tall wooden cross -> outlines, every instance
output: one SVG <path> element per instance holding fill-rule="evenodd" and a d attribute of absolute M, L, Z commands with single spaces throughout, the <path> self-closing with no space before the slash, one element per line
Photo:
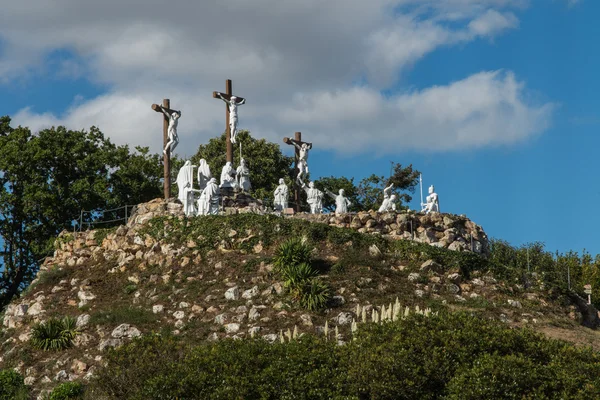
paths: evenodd
<path fill-rule="evenodd" d="M 163 182 L 164 198 L 166 199 L 170 198 L 171 194 L 170 155 L 170 148 L 164 152 L 164 184 Z M 162 114 L 163 116 L 163 148 L 164 150 L 169 140 L 168 135 L 169 119 L 163 112 L 161 108 L 158 104 L 152 104 L 151 109 Z M 167 113 L 171 114 L 176 111 L 170 109 L 170 99 L 163 99 L 163 107 Z"/>
<path fill-rule="evenodd" d="M 233 148 L 231 140 L 230 123 L 230 114 L 229 107 L 226 103 L 226 161 L 233 163 Z M 231 102 L 232 92 L 232 82 L 229 78 L 226 81 L 226 93 L 219 92 L 213 91 L 213 98 L 224 99 Z M 240 104 L 244 102 L 246 99 L 236 96 L 236 103 Z"/>
<path fill-rule="evenodd" d="M 300 146 L 305 143 L 312 147 L 312 143 L 304 142 L 301 139 L 301 132 L 295 132 L 294 139 L 286 137 L 283 138 L 283 142 L 289 145 L 292 145 L 296 144 Z M 295 206 L 296 212 L 300 212 L 300 192 L 301 188 L 298 182 L 298 179 L 294 178 L 294 196 Z M 298 166 L 299 156 L 299 149 L 294 145 L 295 150 L 295 175 L 298 176 L 299 170 Z"/>

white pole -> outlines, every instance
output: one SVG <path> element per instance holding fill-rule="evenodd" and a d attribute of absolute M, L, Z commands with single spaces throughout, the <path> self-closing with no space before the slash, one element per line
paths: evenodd
<path fill-rule="evenodd" d="M 240 163 L 241 165 L 242 153 L 242 144 L 240 140 L 240 147 L 239 145 L 240 149 Z"/>
<path fill-rule="evenodd" d="M 424 209 L 423 208 L 423 195 L 422 178 L 422 174 L 420 174 L 420 193 L 421 199 L 420 210 Z"/>

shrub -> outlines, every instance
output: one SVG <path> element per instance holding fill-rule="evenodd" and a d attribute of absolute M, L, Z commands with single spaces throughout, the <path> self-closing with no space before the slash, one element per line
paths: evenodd
<path fill-rule="evenodd" d="M 274 262 L 274 266 L 277 272 L 281 272 L 289 267 L 299 265 L 304 263 L 309 264 L 311 260 L 311 255 L 312 249 L 298 238 L 291 238 L 279 245 L 275 252 Z"/>
<path fill-rule="evenodd" d="M 48 397 L 48 400 L 68 400 L 79 399 L 83 397 L 84 392 L 84 388 L 82 384 L 78 382 L 65 382 L 55 387 L 52 391 Z"/>
<path fill-rule="evenodd" d="M 29 389 L 24 383 L 24 377 L 12 369 L 7 369 L 5 370 L 0 370 L 0 400 L 26 400 L 29 396 Z"/>
<path fill-rule="evenodd" d="M 64 317 L 63 319 L 51 318 L 45 322 L 36 324 L 32 329 L 32 333 L 30 341 L 33 347 L 46 351 L 51 350 L 63 350 L 72 346 L 73 340 L 78 333 L 76 329 L 76 323 L 75 319 L 68 317 Z"/>
<path fill-rule="evenodd" d="M 313 268 L 310 264 L 306 263 L 295 265 L 291 265 L 283 269 L 281 274 L 285 282 L 285 287 L 293 293 L 291 294 L 297 294 L 301 286 L 311 279 L 318 275 L 318 271 Z"/>
<path fill-rule="evenodd" d="M 361 324 L 353 340 L 342 346 L 306 335 L 293 342 L 269 344 L 262 340 L 225 340 L 213 343 L 204 343 L 193 348 L 184 347 L 177 339 L 156 336 L 140 339 L 108 353 L 106 366 L 100 369 L 93 384 L 95 397 L 146 399 L 170 398 L 247 399 L 448 399 L 503 398 L 509 399 L 556 398 L 590 399 L 600 397 L 600 355 L 596 352 L 546 338 L 529 330 L 511 329 L 498 322 L 480 319 L 466 314 L 441 314 L 427 317 L 412 314 L 406 319 L 383 324 Z"/>
<path fill-rule="evenodd" d="M 300 306 L 311 311 L 317 311 L 325 308 L 331 297 L 331 291 L 328 285 L 315 277 L 299 286 L 297 295 L 299 300 Z"/>

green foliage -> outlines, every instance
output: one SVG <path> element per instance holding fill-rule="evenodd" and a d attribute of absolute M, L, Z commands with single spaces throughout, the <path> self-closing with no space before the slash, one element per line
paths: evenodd
<path fill-rule="evenodd" d="M 55 318 L 51 318 L 44 322 L 34 325 L 32 329 L 30 342 L 33 347 L 39 349 L 46 351 L 52 350 L 57 351 L 66 349 L 72 346 L 73 340 L 78 333 L 76 329 L 76 320 L 70 317 L 65 317 L 61 319 Z"/>
<path fill-rule="evenodd" d="M 290 187 L 292 183 L 293 167 L 294 158 L 283 155 L 279 145 L 265 140 L 253 138 L 247 130 L 240 130 L 235 138 L 238 144 L 234 145 L 233 158 L 234 169 L 240 164 L 239 145 L 242 145 L 243 156 L 250 170 L 250 178 L 252 185 L 251 193 L 258 199 L 271 199 L 280 178 L 284 178 Z M 218 178 L 226 161 L 226 150 L 225 133 L 218 137 L 210 139 L 206 145 L 200 145 L 197 152 L 191 159 L 193 164 L 197 165 L 200 159 L 204 158 L 210 166 L 212 175 Z"/>
<path fill-rule="evenodd" d="M 0 400 L 25 400 L 29 398 L 29 389 L 24 383 L 24 378 L 17 372 L 12 369 L 0 369 Z"/>
<path fill-rule="evenodd" d="M 336 196 L 339 192 L 339 189 L 344 189 L 344 196 L 347 197 L 351 204 L 348 211 L 353 212 L 360 211 L 361 202 L 359 198 L 359 194 L 358 189 L 354 183 L 354 178 L 349 179 L 345 177 L 335 177 L 332 176 L 328 177 L 324 177 L 314 181 L 316 187 L 325 193 L 325 189 L 333 192 Z M 330 196 L 325 195 L 323 198 L 323 209 L 330 212 L 334 212 L 336 207 L 335 200 Z"/>
<path fill-rule="evenodd" d="M 328 285 L 317 278 L 318 272 L 311 264 L 311 258 L 312 248 L 307 244 L 298 238 L 291 238 L 280 244 L 276 250 L 274 260 L 275 271 L 279 273 L 284 280 L 285 287 L 289 290 L 292 297 L 298 301 L 301 307 L 312 311 L 316 311 L 325 308 L 331 296 L 331 291 Z"/>
<path fill-rule="evenodd" d="M 101 246 L 105 238 L 110 234 L 115 233 L 117 228 L 116 227 L 113 227 L 109 228 L 103 228 L 95 230 L 94 236 L 94 240 L 98 246 Z"/>
<path fill-rule="evenodd" d="M 213 343 L 204 343 L 189 349 L 175 338 L 155 336 L 136 340 L 118 349 L 109 351 L 106 357 L 107 365 L 99 371 L 91 386 L 95 397 L 142 399 L 156 398 L 265 399 L 468 399 L 598 398 L 600 389 L 600 355 L 588 349 L 580 349 L 565 343 L 548 339 L 529 330 L 512 329 L 498 322 L 485 320 L 465 314 L 442 314 L 434 316 L 413 315 L 404 320 L 380 325 L 362 323 L 353 340 L 342 346 L 306 335 L 293 342 L 268 344 L 262 340 L 225 340 Z"/>
<path fill-rule="evenodd" d="M 84 392 L 84 386 L 79 382 L 65 382 L 55 387 L 49 395 L 47 400 L 72 400 L 79 399 L 83 398 Z"/>
<path fill-rule="evenodd" d="M 149 155 L 147 149 L 138 148 L 139 154 L 130 153 L 128 146 L 116 146 L 108 140 L 98 128 L 92 126 L 89 131 L 73 131 L 61 126 L 43 130 L 35 134 L 25 127 L 11 128 L 9 117 L 1 117 L 0 122 L 0 233 L 0 269 L 4 271 L 0 276 L 0 308 L 6 305 L 14 296 L 19 294 L 34 277 L 40 260 L 53 250 L 54 239 L 62 230 L 71 230 L 73 221 L 78 219 L 80 210 L 108 209 L 127 204 L 136 204 L 160 196 L 161 161 L 158 155 Z M 91 214 L 85 218 L 95 218 Z"/>
<path fill-rule="evenodd" d="M 107 325 L 105 324 L 118 325 L 124 323 L 139 325 L 147 324 L 156 321 L 156 316 L 151 311 L 141 308 L 129 306 L 115 306 L 106 311 L 102 311 L 91 314 L 90 319 L 90 324 L 93 325 Z"/>
<path fill-rule="evenodd" d="M 54 248 L 57 249 L 61 248 L 61 245 L 64 244 L 72 242 L 74 238 L 73 234 L 69 233 L 61 236 L 57 237 L 54 243 Z"/>
<path fill-rule="evenodd" d="M 300 264 L 292 264 L 286 267 L 281 269 L 281 274 L 285 282 L 285 287 L 293 293 L 296 293 L 305 282 L 310 280 L 318 275 L 318 271 L 312 267 L 309 263 L 304 262 Z"/>
<path fill-rule="evenodd" d="M 311 256 L 312 248 L 307 244 L 298 238 L 290 238 L 278 246 L 275 252 L 274 261 L 274 266 L 278 272 L 284 272 L 287 268 L 296 266 L 302 264 L 309 264 L 311 260 Z"/>
<path fill-rule="evenodd" d="M 394 184 L 392 191 L 397 196 L 398 202 L 406 204 L 410 202 L 413 198 L 407 193 L 413 193 L 418 183 L 420 172 L 413 169 L 412 164 L 406 167 L 402 167 L 400 163 L 393 163 L 392 167 L 393 171 L 390 177 L 387 179 L 383 176 L 372 175 L 361 180 L 358 186 L 357 190 L 360 203 L 360 209 L 365 210 L 373 209 L 377 211 L 383 200 L 383 188 L 391 184 Z"/>
<path fill-rule="evenodd" d="M 137 285 L 133 284 L 128 284 L 124 289 L 124 293 L 129 295 L 130 294 L 134 293 L 137 289 Z"/>
<path fill-rule="evenodd" d="M 331 297 L 331 290 L 327 284 L 318 279 L 314 278 L 305 281 L 297 288 L 299 301 L 300 306 L 311 311 L 317 311 L 325 308 Z"/>
<path fill-rule="evenodd" d="M 53 285 L 58 285 L 60 281 L 70 274 L 67 269 L 58 267 L 56 264 L 47 270 L 40 273 L 39 276 L 38 284 Z"/>

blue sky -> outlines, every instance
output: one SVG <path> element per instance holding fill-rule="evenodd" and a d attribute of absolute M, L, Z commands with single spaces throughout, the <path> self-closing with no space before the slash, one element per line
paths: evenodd
<path fill-rule="evenodd" d="M 174 18 L 143 10 L 130 1 L 86 7 L 62 0 L 63 10 L 36 8 L 47 17 L 46 25 L 34 21 L 24 6 L 9 5 L 0 22 L 0 115 L 11 115 L 15 122 L 37 129 L 60 123 L 77 130 L 96 124 L 117 143 L 149 145 L 155 152 L 160 149 L 160 123 L 148 107 L 168 96 L 181 111 L 179 155 L 192 155 L 199 144 L 223 130 L 223 107 L 210 97 L 211 90 L 223 90 L 226 77 L 234 80 L 234 91 L 249 99 L 240 109 L 240 127 L 250 129 L 254 135 L 278 142 L 298 130 L 315 143 L 309 162 L 313 177 L 334 175 L 361 178 L 372 173 L 388 175 L 391 161 L 412 165 L 423 173 L 425 193 L 430 183 L 435 185 L 442 211 L 465 214 L 483 227 L 489 236 L 504 239 L 516 245 L 541 240 L 550 251 L 586 250 L 600 254 L 596 233 L 600 218 L 596 210 L 600 190 L 594 178 L 600 166 L 596 152 L 600 145 L 598 105 L 600 56 L 594 49 L 600 33 L 600 3 L 589 0 L 452 0 L 435 2 L 427 0 L 376 0 L 367 7 L 359 0 L 340 3 L 256 1 L 251 7 L 237 0 L 199 6 L 183 0 L 173 3 Z M 243 34 L 230 30 L 216 34 L 211 23 L 227 16 Z M 418 191 L 411 206 L 418 209 Z"/>

